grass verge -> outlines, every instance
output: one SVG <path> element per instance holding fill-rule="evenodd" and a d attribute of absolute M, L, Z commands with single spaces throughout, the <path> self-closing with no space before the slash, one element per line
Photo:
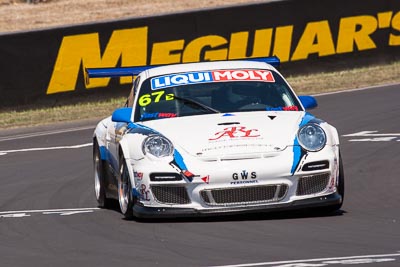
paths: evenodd
<path fill-rule="evenodd" d="M 375 85 L 379 85 L 395 83 L 400 83 L 400 62 L 395 62 L 390 64 L 370 67 L 360 68 L 343 71 L 288 77 L 287 79 L 294 89 L 299 95 L 331 92 L 366 87 Z M 115 108 L 120 107 L 125 103 L 125 98 L 121 97 L 100 101 L 96 101 L 80 104 L 60 106 L 59 107 L 36 109 L 25 109 L 22 107 L 12 111 L 8 110 L 4 111 L 0 111 L 0 129 L 6 129 L 42 125 L 58 122 L 65 122 L 88 119 L 99 120 L 110 115 Z"/>

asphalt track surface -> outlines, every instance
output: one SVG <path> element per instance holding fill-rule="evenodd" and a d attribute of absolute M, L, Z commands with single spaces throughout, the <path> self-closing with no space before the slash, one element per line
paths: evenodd
<path fill-rule="evenodd" d="M 318 96 L 319 107 L 312 113 L 336 126 L 341 136 L 341 149 L 344 162 L 346 181 L 346 193 L 345 202 L 341 211 L 329 216 L 313 213 L 291 213 L 210 218 L 148 221 L 128 221 L 123 219 L 117 208 L 108 210 L 97 209 L 93 191 L 92 148 L 90 144 L 95 121 L 78 124 L 66 124 L 49 127 L 8 131 L 0 131 L 0 266 L 304 266 L 400 266 L 400 85 L 393 85 L 374 89 Z"/>

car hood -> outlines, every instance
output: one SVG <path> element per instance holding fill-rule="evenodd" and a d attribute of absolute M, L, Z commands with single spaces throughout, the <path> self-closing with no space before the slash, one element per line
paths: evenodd
<path fill-rule="evenodd" d="M 300 123 L 305 112 L 287 111 L 262 111 L 260 112 L 248 112 L 229 114 L 214 114 L 197 116 L 170 118 L 166 119 L 143 122 L 144 125 L 155 130 L 171 140 L 176 148 L 185 150 L 189 154 L 193 156 L 205 159 L 209 158 L 211 159 L 215 158 L 238 159 L 272 155 L 283 150 L 288 146 L 293 144 Z"/>

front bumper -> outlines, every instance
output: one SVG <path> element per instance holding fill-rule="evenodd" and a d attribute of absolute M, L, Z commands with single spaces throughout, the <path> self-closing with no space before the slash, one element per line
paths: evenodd
<path fill-rule="evenodd" d="M 298 200 L 288 203 L 280 203 L 256 206 L 230 207 L 215 209 L 205 209 L 199 210 L 188 208 L 181 208 L 165 207 L 161 208 L 151 207 L 146 207 L 139 205 L 134 205 L 133 210 L 134 216 L 138 218 L 166 218 L 189 217 L 198 217 L 224 215 L 233 215 L 255 213 L 276 212 L 323 207 L 331 207 L 342 203 L 342 198 L 337 192 L 329 195 Z"/>

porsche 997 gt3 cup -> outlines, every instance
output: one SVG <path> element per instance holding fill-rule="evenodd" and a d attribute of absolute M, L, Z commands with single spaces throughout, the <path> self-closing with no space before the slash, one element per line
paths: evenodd
<path fill-rule="evenodd" d="M 327 123 L 315 117 L 306 111 L 317 106 L 316 100 L 310 96 L 297 96 L 283 77 L 274 66 L 279 65 L 279 59 L 273 57 L 251 60 L 224 61 L 182 64 L 154 67 L 120 68 L 98 68 L 86 69 L 87 78 L 106 77 L 135 76 L 132 89 L 124 107 L 115 110 L 112 115 L 98 123 L 93 136 L 95 193 L 99 206 L 107 207 L 113 198 L 119 201 L 121 211 L 125 217 L 168 217 L 228 214 L 314 208 L 332 211 L 340 209 L 344 195 L 344 177 L 337 130 Z"/>

